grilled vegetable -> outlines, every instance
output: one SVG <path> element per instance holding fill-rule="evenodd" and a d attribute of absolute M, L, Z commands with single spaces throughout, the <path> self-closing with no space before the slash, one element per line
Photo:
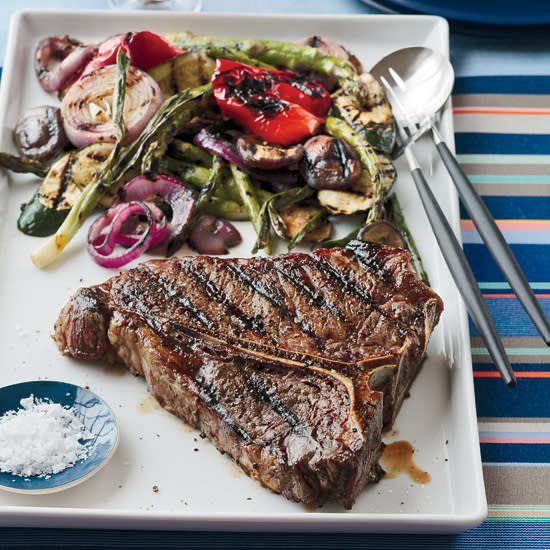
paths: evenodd
<path fill-rule="evenodd" d="M 102 67 L 116 64 L 117 56 L 120 49 L 127 56 L 131 65 L 145 71 L 181 53 L 181 49 L 168 43 L 164 37 L 149 31 L 143 31 L 139 32 L 130 32 L 114 36 L 100 43 L 93 57 L 84 68 L 83 75 Z"/>
<path fill-rule="evenodd" d="M 369 222 L 384 217 L 384 198 L 391 188 L 395 179 L 396 172 L 387 157 L 377 154 L 367 140 L 344 121 L 335 117 L 328 117 L 325 126 L 330 134 L 346 141 L 358 154 L 364 169 L 359 179 L 354 182 L 350 191 L 331 191 L 323 190 L 318 193 L 319 202 L 326 207 L 332 214 L 349 214 L 369 210 Z"/>
<path fill-rule="evenodd" d="M 204 150 L 204 149 L 193 144 L 179 139 L 174 139 L 170 145 L 167 154 L 172 155 L 176 158 L 190 162 L 195 162 L 201 165 L 209 168 L 212 164 L 212 159 L 213 155 Z"/>
<path fill-rule="evenodd" d="M 60 90 L 67 84 L 76 79 L 82 69 L 92 56 L 95 50 L 95 45 L 82 43 L 65 35 L 49 37 L 42 40 L 36 48 L 34 66 L 36 74 L 40 84 L 45 91 L 52 92 Z"/>
<path fill-rule="evenodd" d="M 344 190 L 348 189 L 361 177 L 362 165 L 356 152 L 344 140 L 324 135 L 318 135 L 309 139 L 304 146 L 304 154 L 300 164 L 300 171 L 308 185 L 316 189 L 323 189 Z"/>
<path fill-rule="evenodd" d="M 25 158 L 23 158 L 4 152 L 0 152 L 0 166 L 17 173 L 31 173 L 41 177 L 45 177 L 49 169 L 41 162 Z"/>
<path fill-rule="evenodd" d="M 265 170 L 274 170 L 296 165 L 302 157 L 304 152 L 304 148 L 302 144 L 296 144 L 288 146 L 275 145 L 264 141 L 255 136 L 245 135 L 238 138 L 236 145 L 236 150 L 242 161 L 247 167 Z"/>
<path fill-rule="evenodd" d="M 144 201 L 150 203 L 158 204 L 164 210 L 169 206 L 170 214 L 170 221 L 166 238 L 168 248 L 173 247 L 176 251 L 181 245 L 185 238 L 176 246 L 174 246 L 176 240 L 180 239 L 180 235 L 187 229 L 191 221 L 197 202 L 196 195 L 192 188 L 180 181 L 165 175 L 151 175 L 151 177 L 139 175 L 124 185 L 118 194 L 117 200 L 127 203 Z"/>
<path fill-rule="evenodd" d="M 377 176 L 381 185 L 382 190 L 385 195 L 391 190 L 397 177 L 396 169 L 390 159 L 385 155 L 381 153 L 376 153 L 376 160 Z M 373 186 L 372 181 L 363 173 L 362 177 L 353 184 L 352 189 L 353 191 L 361 193 L 367 193 Z"/>
<path fill-rule="evenodd" d="M 415 241 L 403 215 L 399 201 L 396 195 L 392 194 L 386 202 L 387 219 L 395 226 L 400 233 L 405 243 L 407 248 L 411 254 L 411 264 L 413 269 L 420 279 L 428 286 L 431 286 L 428 275 L 424 268 L 423 263 L 417 248 Z"/>
<path fill-rule="evenodd" d="M 103 169 L 114 145 L 110 143 L 95 143 L 81 149 L 67 153 L 53 164 L 44 180 L 30 202 L 24 206 L 18 220 L 18 228 L 26 234 L 36 236 L 47 236 L 55 233 L 89 182 L 93 181 Z M 113 199 L 113 193 L 108 193 L 103 198 L 105 206 L 109 206 Z M 128 173 L 122 182 L 127 180 L 132 174 Z"/>
<path fill-rule="evenodd" d="M 171 255 L 177 251 L 188 238 L 199 218 L 205 212 L 209 205 L 217 186 L 220 184 L 223 178 L 223 162 L 219 157 L 215 156 L 212 163 L 212 167 L 209 173 L 208 179 L 197 196 L 187 222 L 176 228 L 167 246 L 166 255 Z M 214 224 L 217 228 L 219 224 Z M 212 238 L 216 240 L 217 236 Z M 203 239 L 198 240 L 203 242 Z"/>
<path fill-rule="evenodd" d="M 140 136 L 129 147 L 119 148 L 119 140 L 113 149 L 116 154 L 111 154 L 103 171 L 89 184 L 76 202 L 62 225 L 51 239 L 31 256 L 33 263 L 39 267 L 46 267 L 55 260 L 95 208 L 104 195 L 107 189 L 117 184 L 122 176 L 127 172 L 129 168 L 139 166 L 143 154 L 152 143 L 160 141 L 169 142 L 184 124 L 199 111 L 204 94 L 210 92 L 209 88 L 199 88 L 194 90 L 182 92 L 166 100 L 151 120 Z M 122 105 L 115 100 L 115 113 L 114 120 L 121 118 Z M 116 86 L 121 90 L 126 86 Z"/>
<path fill-rule="evenodd" d="M 299 72 L 312 71 L 336 78 L 339 88 L 334 101 L 337 115 L 343 118 L 376 147 L 386 153 L 391 152 L 395 139 L 395 131 L 391 114 L 391 109 L 382 89 L 375 79 L 368 73 L 357 74 L 353 61 L 325 55 L 324 50 L 292 43 L 257 39 L 240 39 L 213 37 L 185 32 L 167 35 L 167 39 L 173 44 L 188 50 L 203 51 L 215 57 L 223 57 L 224 49 L 236 50 L 261 61 Z"/>
<path fill-rule="evenodd" d="M 391 108 L 379 83 L 368 73 L 363 73 L 355 79 L 357 93 L 350 93 L 349 89 L 344 87 L 333 95 L 333 110 L 337 116 L 342 118 L 358 133 L 363 137 L 374 147 L 386 153 L 390 153 L 394 146 L 395 136 Z"/>
<path fill-rule="evenodd" d="M 188 240 L 192 248 L 201 254 L 213 254 L 218 255 L 227 253 L 230 247 L 236 246 L 242 242 L 242 238 L 239 232 L 231 223 L 213 216 L 201 216 L 193 228 Z"/>
<path fill-rule="evenodd" d="M 238 153 L 232 141 L 223 136 L 216 135 L 212 134 L 203 128 L 193 137 L 193 143 L 202 148 L 209 153 L 218 155 L 256 179 L 263 181 L 285 185 L 295 186 L 298 181 L 298 175 L 296 171 L 291 171 L 286 169 L 278 170 L 265 170 L 258 168 L 250 168 Z"/>
<path fill-rule="evenodd" d="M 249 176 L 232 163 L 230 166 L 233 179 L 235 182 L 240 195 L 240 199 L 246 208 L 253 226 L 258 237 L 258 249 L 264 248 L 269 252 L 270 245 L 269 236 L 262 233 L 260 210 L 262 205 L 258 198 L 252 182 Z"/>
<path fill-rule="evenodd" d="M 116 141 L 115 126 L 112 115 L 113 97 L 117 70 L 115 65 L 102 67 L 83 76 L 69 89 L 63 100 L 62 107 L 65 131 L 71 142 L 78 148 L 97 141 Z M 123 115 L 126 134 L 123 143 L 128 145 L 141 133 L 162 102 L 162 94 L 156 82 L 146 73 L 134 67 L 128 67 L 127 86 Z"/>
<path fill-rule="evenodd" d="M 280 216 L 286 227 L 284 234 L 279 234 L 280 237 L 286 240 L 290 240 L 289 250 L 303 240 L 304 241 L 319 243 L 329 238 L 332 231 L 332 225 L 326 218 L 326 212 L 321 208 L 314 206 L 296 205 L 292 205 L 280 211 Z"/>
<path fill-rule="evenodd" d="M 351 77 L 355 74 L 355 70 L 349 62 L 325 55 L 315 48 L 299 45 L 292 43 L 269 40 L 214 37 L 192 33 L 188 31 L 167 34 L 166 38 L 170 43 L 187 51 L 203 51 L 217 58 L 224 58 L 225 51 L 236 51 L 249 57 L 271 65 L 285 67 L 292 71 L 299 71 L 310 70 L 336 77 L 338 79 Z"/>
<path fill-rule="evenodd" d="M 326 211 L 316 206 L 307 206 L 300 203 L 310 197 L 314 192 L 312 188 L 306 185 L 301 187 L 296 187 L 276 194 L 265 199 L 258 215 L 258 239 L 253 251 L 260 249 L 265 242 L 269 243 L 271 228 L 281 238 L 289 241 L 288 246 L 289 250 L 303 240 L 318 242 L 327 238 L 331 232 L 331 225 L 326 220 Z"/>
<path fill-rule="evenodd" d="M 171 58 L 164 62 L 149 69 L 148 73 L 158 84 L 165 98 L 188 88 L 194 88 L 210 82 L 215 66 L 215 61 L 203 52 L 185 52 Z"/>
<path fill-rule="evenodd" d="M 320 204 L 326 208 L 330 214 L 351 215 L 360 212 L 364 212 L 370 209 L 374 202 L 373 197 L 362 193 L 358 193 L 351 191 L 344 191 L 323 189 L 319 191 L 317 195 Z"/>
<path fill-rule="evenodd" d="M 53 106 L 45 105 L 32 108 L 20 119 L 14 130 L 13 137 L 19 154 L 23 157 L 48 164 L 59 156 L 69 143 L 64 128 L 60 109 Z"/>
<path fill-rule="evenodd" d="M 386 220 L 380 219 L 368 223 L 363 226 L 357 234 L 357 239 L 363 241 L 387 244 L 394 247 L 406 248 L 406 243 L 403 237 L 397 228 L 390 222 Z"/>
<path fill-rule="evenodd" d="M 146 250 L 161 243 L 167 238 L 169 231 L 163 211 L 154 204 L 143 201 L 137 202 L 119 203 L 97 218 L 91 226 L 88 235 L 88 251 L 91 257 L 100 265 L 104 267 L 115 268 L 121 267 L 140 256 Z"/>
<path fill-rule="evenodd" d="M 271 143 L 286 145 L 297 143 L 311 135 L 319 128 L 328 112 L 331 102 L 329 93 L 322 85 L 302 79 L 289 71 L 270 70 L 253 67 L 243 64 L 218 58 L 212 81 L 213 93 L 223 116 L 232 119 L 251 133 Z"/>

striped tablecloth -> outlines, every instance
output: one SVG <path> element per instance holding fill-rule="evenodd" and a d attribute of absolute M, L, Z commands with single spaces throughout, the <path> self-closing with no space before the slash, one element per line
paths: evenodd
<path fill-rule="evenodd" d="M 517 388 L 509 389 L 502 383 L 473 325 L 471 325 L 473 362 L 481 448 L 489 507 L 489 517 L 482 525 L 465 533 L 453 536 L 264 533 L 197 533 L 66 530 L 0 529 L 0 548 L 21 548 L 33 544 L 33 548 L 231 548 L 392 549 L 506 550 L 550 548 L 550 371 L 547 365 L 550 354 L 516 299 L 463 211 L 462 216 L 464 247 L 504 342 L 518 379 Z M 457 79 L 453 98 L 458 159 L 493 213 L 524 270 L 546 313 L 550 316 L 550 76 L 529 77 L 466 77 Z"/>
<path fill-rule="evenodd" d="M 476 398 L 481 449 L 489 509 L 488 524 L 498 523 L 500 529 L 515 533 L 524 541 L 518 548 L 550 548 L 550 371 L 548 367 L 550 350 L 541 339 L 480 239 L 466 213 L 462 210 L 462 229 L 464 248 L 505 345 L 518 379 L 518 386 L 512 391 L 501 382 L 473 324 L 471 328 Z M 550 315 L 550 76 L 511 77 L 464 77 L 457 80 L 453 99 L 456 148 L 459 161 L 491 211 L 522 267 L 546 314 Z M 524 539 L 527 531 L 532 540 Z M 485 525 L 475 531 L 484 532 Z"/>

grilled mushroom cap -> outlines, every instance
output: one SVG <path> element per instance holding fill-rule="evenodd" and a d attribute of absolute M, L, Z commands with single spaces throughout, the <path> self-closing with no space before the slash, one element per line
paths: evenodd
<path fill-rule="evenodd" d="M 350 188 L 360 177 L 362 170 L 362 165 L 355 151 L 343 140 L 325 135 L 318 135 L 309 139 L 304 146 L 304 154 L 300 166 L 300 172 L 308 184 L 317 189 L 345 190 Z"/>
<path fill-rule="evenodd" d="M 268 143 L 257 137 L 249 135 L 239 137 L 236 146 L 237 151 L 243 162 L 249 167 L 267 170 L 271 170 L 283 168 L 297 164 L 303 155 L 304 151 L 304 146 L 300 144 L 285 146 Z"/>
<path fill-rule="evenodd" d="M 32 109 L 25 114 L 15 127 L 13 135 L 14 141 L 19 154 L 23 157 L 48 163 L 59 156 L 69 142 L 65 133 L 60 109 L 54 106 L 44 105 Z"/>

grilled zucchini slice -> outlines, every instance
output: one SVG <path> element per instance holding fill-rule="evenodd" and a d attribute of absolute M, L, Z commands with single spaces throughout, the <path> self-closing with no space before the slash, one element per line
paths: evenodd
<path fill-rule="evenodd" d="M 395 141 L 395 130 L 391 108 L 382 88 L 375 78 L 369 73 L 363 73 L 356 78 L 360 94 L 351 94 L 345 89 L 338 90 L 333 97 L 333 107 L 335 114 L 344 120 L 376 149 L 388 154 L 392 151 Z"/>
<path fill-rule="evenodd" d="M 351 190 L 346 191 L 332 190 L 322 190 L 318 191 L 318 199 L 321 205 L 325 207 L 331 214 L 337 214 L 350 215 L 368 210 L 372 205 L 372 183 L 367 175 L 364 171 L 360 179 L 353 185 Z M 397 176 L 397 173 L 391 161 L 384 154 L 377 153 L 377 165 L 379 176 L 382 180 L 384 192 L 387 195 L 391 189 Z"/>
<path fill-rule="evenodd" d="M 113 147 L 112 143 L 98 142 L 79 149 L 66 153 L 53 164 L 41 185 L 29 203 L 23 206 L 17 223 L 20 230 L 25 234 L 42 237 L 54 234 L 80 195 L 82 190 L 102 169 Z M 112 202 L 115 191 L 113 188 L 104 196 L 104 205 L 109 206 Z M 130 178 L 132 174 L 127 174 L 121 181 L 121 185 Z"/>
<path fill-rule="evenodd" d="M 297 237 L 299 234 L 313 218 L 322 212 L 322 209 L 315 206 L 298 205 L 294 204 L 285 208 L 280 212 L 280 216 L 285 225 L 284 230 L 275 227 L 274 229 L 278 236 L 285 240 L 291 240 Z M 331 223 L 323 217 L 322 221 L 314 228 L 305 234 L 302 239 L 303 241 L 319 243 L 329 238 L 332 231 Z"/>
<path fill-rule="evenodd" d="M 168 97 L 188 88 L 194 88 L 210 82 L 215 66 L 215 60 L 202 52 L 184 52 L 148 70 L 148 72 L 158 84 L 162 92 L 165 99 Z"/>

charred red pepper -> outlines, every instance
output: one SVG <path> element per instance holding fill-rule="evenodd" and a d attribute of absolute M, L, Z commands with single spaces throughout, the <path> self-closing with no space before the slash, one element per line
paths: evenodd
<path fill-rule="evenodd" d="M 313 134 L 323 122 L 331 105 L 330 94 L 321 84 L 306 80 L 289 71 L 263 69 L 223 59 L 218 59 L 212 81 L 214 97 L 224 117 L 233 119 L 251 133 L 269 142 L 284 145 L 296 143 Z"/>
<path fill-rule="evenodd" d="M 100 43 L 96 53 L 84 68 L 83 75 L 94 70 L 107 65 L 116 64 L 116 59 L 118 51 L 120 47 L 129 58 L 131 65 L 143 70 L 147 70 L 183 52 L 183 50 L 173 46 L 165 39 L 159 35 L 149 31 L 143 31 L 139 32 L 130 32 L 112 37 Z"/>

